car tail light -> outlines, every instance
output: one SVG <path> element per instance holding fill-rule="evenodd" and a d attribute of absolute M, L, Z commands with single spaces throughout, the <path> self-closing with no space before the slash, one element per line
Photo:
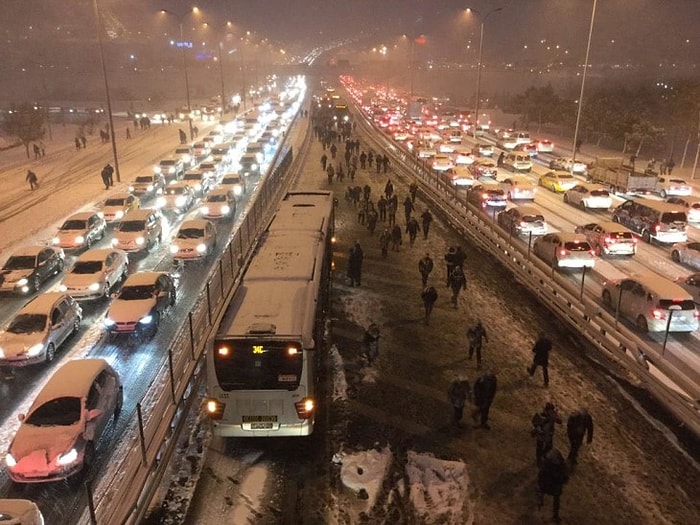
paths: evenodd
<path fill-rule="evenodd" d="M 596 253 L 595 249 L 591 249 L 590 251 L 589 249 L 589 254 L 593 257 L 597 256 L 596 255 Z"/>
<path fill-rule="evenodd" d="M 564 249 L 560 249 L 559 251 L 559 255 L 562 256 L 564 256 L 568 254 L 569 253 L 568 250 Z"/>
<path fill-rule="evenodd" d="M 666 319 L 666 312 L 665 310 L 657 309 L 653 309 L 651 313 L 654 319 L 658 320 L 662 320 Z"/>
<path fill-rule="evenodd" d="M 224 414 L 225 404 L 215 399 L 209 399 L 206 401 L 205 408 L 206 412 L 209 418 L 213 420 L 221 420 Z"/>
<path fill-rule="evenodd" d="M 314 398 L 306 397 L 295 403 L 295 407 L 297 414 L 300 419 L 308 419 L 312 418 L 315 410 L 315 405 Z"/>
<path fill-rule="evenodd" d="M 694 312 L 694 317 L 696 320 L 700 320 L 700 311 L 696 309 Z"/>
<path fill-rule="evenodd" d="M 661 229 L 662 229 L 660 224 L 656 224 L 654 227 L 654 230 L 657 232 L 661 231 Z"/>
<path fill-rule="evenodd" d="M 608 236 L 607 235 L 604 239 L 604 242 L 607 244 L 614 244 L 616 241 L 612 237 Z"/>

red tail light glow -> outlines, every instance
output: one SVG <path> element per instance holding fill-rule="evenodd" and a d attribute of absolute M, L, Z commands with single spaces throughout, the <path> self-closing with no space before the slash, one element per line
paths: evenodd
<path fill-rule="evenodd" d="M 315 403 L 313 398 L 307 397 L 295 403 L 295 408 L 299 419 L 308 419 L 312 418 L 315 410 Z"/>
<path fill-rule="evenodd" d="M 559 254 L 562 256 L 564 256 L 568 254 L 569 253 L 568 250 L 564 249 L 560 249 Z"/>
<path fill-rule="evenodd" d="M 655 320 L 662 320 L 666 319 L 666 312 L 665 310 L 657 309 L 653 309 L 651 313 Z"/>

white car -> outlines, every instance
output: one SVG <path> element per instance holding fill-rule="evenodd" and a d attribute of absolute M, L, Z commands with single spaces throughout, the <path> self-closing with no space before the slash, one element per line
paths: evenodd
<path fill-rule="evenodd" d="M 438 154 L 428 161 L 431 168 L 436 171 L 445 171 L 450 169 L 454 167 L 454 164 L 452 160 L 448 155 L 442 154 Z"/>
<path fill-rule="evenodd" d="M 552 153 L 554 150 L 554 146 L 553 142 L 547 139 L 541 139 L 535 144 L 537 145 L 537 149 L 539 153 Z"/>
<path fill-rule="evenodd" d="M 476 180 L 469 169 L 465 167 L 461 166 L 455 166 L 455 167 L 445 172 L 447 177 L 449 181 L 453 186 L 464 187 L 470 187 L 475 184 Z"/>
<path fill-rule="evenodd" d="M 551 160 L 549 163 L 549 168 L 553 170 L 559 170 L 568 172 L 573 174 L 584 175 L 587 173 L 588 168 L 587 164 L 581 161 L 563 157 L 559 157 Z"/>
<path fill-rule="evenodd" d="M 164 219 L 162 214 L 158 208 L 148 209 L 142 208 L 133 212 L 125 219 L 119 222 L 115 229 L 111 244 L 114 247 L 128 252 L 138 252 L 144 250 L 150 250 L 150 248 L 161 241 Z"/>
<path fill-rule="evenodd" d="M 512 176 L 506 178 L 499 182 L 500 186 L 504 191 L 509 200 L 534 200 L 537 189 L 535 185 L 526 176 Z"/>
<path fill-rule="evenodd" d="M 532 250 L 535 255 L 552 266 L 558 268 L 593 268 L 595 264 L 595 253 L 585 236 L 578 234 L 566 232 L 557 232 L 545 235 L 536 239 L 533 244 Z"/>
<path fill-rule="evenodd" d="M 467 146 L 458 145 L 452 154 L 452 159 L 455 165 L 459 165 L 466 166 L 473 164 L 475 161 L 475 157 L 472 152 Z"/>
<path fill-rule="evenodd" d="M 166 310 L 175 304 L 176 298 L 176 288 L 174 280 L 166 272 L 159 272 L 146 271 L 136 273 L 129 276 L 120 290 L 113 300 L 105 317 L 104 324 L 107 330 L 112 334 L 129 334 L 133 333 L 154 335 Z"/>
<path fill-rule="evenodd" d="M 245 179 L 244 177 L 237 173 L 228 173 L 224 174 L 219 185 L 219 189 L 229 189 L 233 191 L 234 195 L 239 196 L 245 194 L 247 190 Z"/>
<path fill-rule="evenodd" d="M 683 197 L 676 196 L 667 198 L 667 202 L 685 207 L 688 222 L 693 222 L 695 223 L 700 222 L 700 197 L 688 196 Z"/>
<path fill-rule="evenodd" d="M 170 246 L 170 251 L 175 260 L 198 259 L 205 257 L 212 252 L 216 245 L 216 229 L 213 223 L 207 220 L 201 219 L 183 221 L 177 233 L 173 239 Z"/>
<path fill-rule="evenodd" d="M 547 223 L 541 211 L 532 206 L 526 205 L 514 207 L 503 211 L 498 214 L 497 219 L 498 224 L 511 235 L 545 235 L 547 232 Z"/>
<path fill-rule="evenodd" d="M 564 193 L 563 198 L 564 202 L 585 209 L 610 209 L 612 206 L 612 198 L 606 187 L 599 184 L 589 183 L 580 183 L 575 186 Z"/>
<path fill-rule="evenodd" d="M 96 212 L 81 212 L 73 215 L 65 220 L 52 240 L 52 244 L 66 250 L 74 249 L 76 250 L 91 246 L 95 242 L 103 238 L 105 233 L 106 223 L 104 219 Z"/>
<path fill-rule="evenodd" d="M 688 266 L 697 270 L 700 270 L 700 242 L 687 242 L 685 243 L 677 243 L 672 246 L 671 257 L 676 262 Z"/>
<path fill-rule="evenodd" d="M 684 277 L 679 277 L 674 281 L 689 293 L 692 295 L 694 302 L 698 305 L 700 305 L 700 273 L 695 273 Z"/>
<path fill-rule="evenodd" d="M 200 212 L 203 217 L 207 219 L 215 219 L 230 218 L 234 216 L 236 211 L 236 200 L 233 191 L 225 188 L 218 188 L 210 192 L 205 198 L 201 204 L 200 208 Z"/>
<path fill-rule="evenodd" d="M 676 178 L 671 178 L 659 177 L 656 189 L 659 194 L 662 198 L 666 198 L 668 196 L 692 196 L 692 187 L 684 180 Z"/>
<path fill-rule="evenodd" d="M 0 366 L 7 367 L 22 367 L 40 363 L 53 361 L 56 351 L 68 337 L 79 331 L 82 318 L 82 310 L 75 300 L 66 294 L 58 292 L 50 292 L 39 295 L 25 305 L 15 316 L 9 324 L 0 334 Z"/>
<path fill-rule="evenodd" d="M 108 297 L 112 289 L 116 284 L 125 279 L 128 273 L 128 258 L 126 253 L 122 250 L 110 248 L 111 249 L 100 249 L 88 250 L 79 257 L 68 272 L 60 285 L 59 290 L 78 300 L 85 300 Z"/>
<path fill-rule="evenodd" d="M 136 209 L 140 208 L 140 201 L 138 197 L 129 193 L 120 193 L 106 199 L 100 208 L 100 212 L 107 223 L 121 220 L 130 212 Z"/>
<path fill-rule="evenodd" d="M 184 213 L 191 208 L 195 201 L 195 193 L 188 182 L 183 181 L 168 185 L 163 195 L 158 197 L 156 201 L 156 207 L 168 211 L 174 212 L 180 214 Z"/>
<path fill-rule="evenodd" d="M 637 237 L 628 229 L 622 225 L 612 221 L 602 221 L 600 222 L 589 223 L 575 228 L 575 233 L 584 235 L 598 256 L 619 255 L 627 255 L 632 256 L 636 254 L 637 250 Z"/>
<path fill-rule="evenodd" d="M 5 459 L 9 476 L 15 483 L 44 483 L 67 479 L 88 471 L 95 460 L 97 443 L 111 418 L 118 418 L 123 402 L 123 389 L 117 373 L 104 359 L 74 359 L 67 362 L 57 370 L 36 396 L 26 414 L 20 414 L 20 425 L 11 442 Z"/>

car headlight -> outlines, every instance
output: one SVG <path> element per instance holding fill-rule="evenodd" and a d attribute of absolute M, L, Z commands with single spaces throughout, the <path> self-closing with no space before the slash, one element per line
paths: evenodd
<path fill-rule="evenodd" d="M 77 449 L 73 448 L 65 453 L 58 456 L 56 460 L 58 464 L 63 466 L 68 465 L 75 462 L 78 458 L 78 454 Z"/>
<path fill-rule="evenodd" d="M 250 167 L 251 167 L 251 170 L 257 170 L 259 166 L 257 165 L 259 164 L 253 163 L 252 163 Z"/>
<path fill-rule="evenodd" d="M 16 282 L 17 286 L 23 286 L 29 283 L 27 278 L 21 278 Z"/>
<path fill-rule="evenodd" d="M 202 243 L 201 243 L 197 245 L 196 250 L 199 253 L 204 253 L 207 251 L 207 247 L 206 244 Z"/>
<path fill-rule="evenodd" d="M 6 357 L 3 349 L 0 346 L 0 358 L 4 358 Z"/>
<path fill-rule="evenodd" d="M 7 453 L 5 459 L 6 465 L 10 468 L 11 468 L 15 467 L 17 463 L 13 456 L 9 453 Z"/>
<path fill-rule="evenodd" d="M 154 171 L 156 174 L 160 174 L 162 170 L 161 170 L 160 166 L 156 166 L 155 168 L 154 166 Z"/>
<path fill-rule="evenodd" d="M 154 191 L 155 188 L 153 184 L 149 184 L 146 189 L 147 189 L 148 192 L 150 192 Z M 132 189 L 131 191 L 133 191 Z"/>
<path fill-rule="evenodd" d="M 160 208 L 166 205 L 166 199 L 163 197 L 158 197 L 156 200 L 156 204 L 155 202 L 156 207 Z"/>
<path fill-rule="evenodd" d="M 202 185 L 200 183 L 196 183 L 195 185 L 195 189 L 198 191 L 200 191 L 202 189 Z"/>
<path fill-rule="evenodd" d="M 131 185 L 128 187 L 128 191 L 133 193 L 135 189 L 136 188 L 132 185 Z"/>
<path fill-rule="evenodd" d="M 149 314 L 140 319 L 139 322 L 141 324 L 145 324 L 143 325 L 150 324 L 153 320 L 153 315 Z"/>
<path fill-rule="evenodd" d="M 104 218 L 104 213 L 103 211 L 99 211 L 98 213 L 97 211 L 97 215 L 101 218 Z"/>
<path fill-rule="evenodd" d="M 120 210 L 115 213 L 115 217 L 116 219 L 120 219 L 124 217 L 124 211 Z"/>
<path fill-rule="evenodd" d="M 209 212 L 209 208 L 207 206 L 203 206 L 199 209 L 201 209 L 201 213 L 204 215 L 207 215 Z"/>
<path fill-rule="evenodd" d="M 97 282 L 93 283 L 91 283 L 88 287 L 89 290 L 92 291 L 96 291 L 100 289 L 101 283 Z"/>
<path fill-rule="evenodd" d="M 221 208 L 221 212 L 222 214 L 226 214 L 230 213 L 231 210 L 229 206 L 227 205 L 223 205 Z"/>
<path fill-rule="evenodd" d="M 85 237 L 81 235 L 77 236 L 76 235 L 75 242 L 78 244 L 83 244 L 85 241 Z"/>
<path fill-rule="evenodd" d="M 65 293 L 67 290 L 67 286 L 64 284 L 60 284 L 59 287 L 59 291 Z"/>
<path fill-rule="evenodd" d="M 54 237 L 52 240 L 52 244 L 58 244 L 60 243 L 60 239 L 58 237 Z"/>
<path fill-rule="evenodd" d="M 171 244 L 169 248 L 169 249 L 172 254 L 176 254 L 179 250 L 179 248 L 177 245 L 173 244 Z"/>
<path fill-rule="evenodd" d="M 143 245 L 145 241 L 144 237 L 138 237 L 135 239 L 135 243 L 138 245 Z"/>
<path fill-rule="evenodd" d="M 186 199 L 185 196 L 181 195 L 176 198 L 175 202 L 178 207 L 182 206 L 186 203 Z"/>
<path fill-rule="evenodd" d="M 235 186 L 233 192 L 234 190 L 234 195 L 236 195 L 238 196 L 242 194 L 242 187 L 238 186 Z"/>
<path fill-rule="evenodd" d="M 118 239 L 114 238 L 113 238 L 110 242 L 113 247 L 115 247 L 118 243 L 119 242 Z"/>
<path fill-rule="evenodd" d="M 115 321 L 107 317 L 106 317 L 103 322 L 105 327 L 111 327 L 115 325 L 116 323 Z"/>
<path fill-rule="evenodd" d="M 44 344 L 42 343 L 37 343 L 29 348 L 27 351 L 27 355 L 31 357 L 34 357 L 41 354 L 44 348 Z"/>

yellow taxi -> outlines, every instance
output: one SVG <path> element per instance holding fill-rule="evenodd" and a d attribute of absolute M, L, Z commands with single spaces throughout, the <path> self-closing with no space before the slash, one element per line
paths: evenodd
<path fill-rule="evenodd" d="M 576 186 L 579 181 L 568 172 L 560 171 L 549 171 L 540 177 L 538 181 L 539 185 L 548 189 L 556 193 L 561 193 L 569 190 Z"/>

